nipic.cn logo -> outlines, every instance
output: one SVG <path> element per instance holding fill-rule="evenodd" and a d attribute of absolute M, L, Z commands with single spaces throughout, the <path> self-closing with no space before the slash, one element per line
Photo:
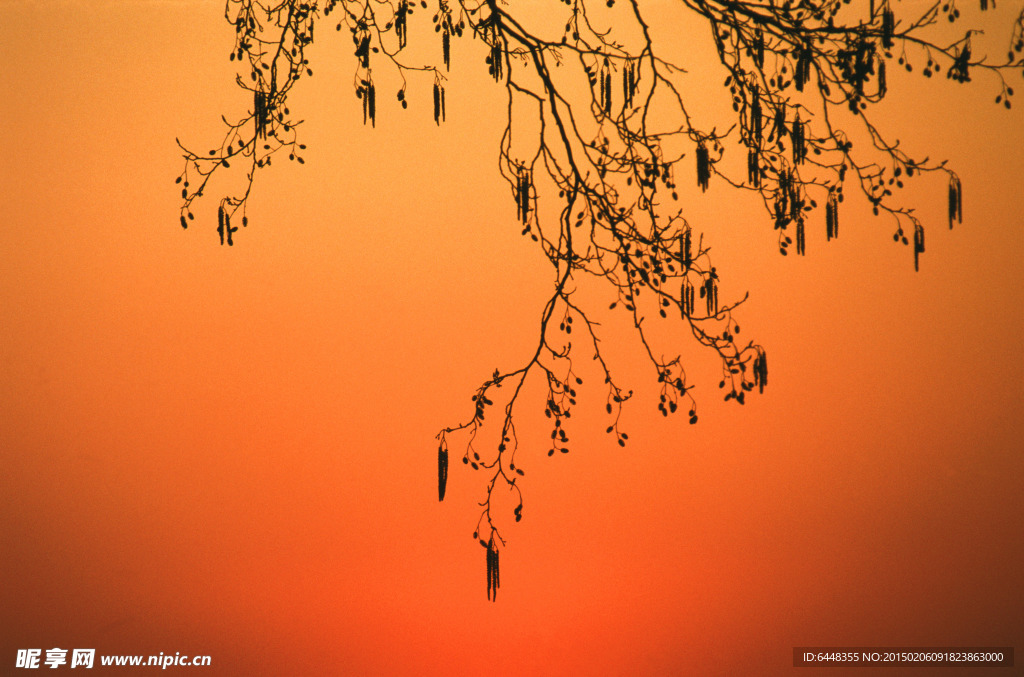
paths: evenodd
<path fill-rule="evenodd" d="M 75 649 L 71 650 L 55 647 L 44 651 L 40 649 L 18 649 L 15 668 L 36 669 L 43 667 L 54 669 L 63 666 L 91 669 L 96 665 L 96 649 Z M 207 655 L 182 655 L 180 651 L 172 655 L 161 652 L 157 655 L 100 655 L 99 664 L 105 667 L 129 666 L 138 667 L 147 666 L 165 669 L 169 667 L 184 667 L 211 666 L 212 658 Z M 68 657 L 69 651 L 71 655 L 69 663 Z"/>

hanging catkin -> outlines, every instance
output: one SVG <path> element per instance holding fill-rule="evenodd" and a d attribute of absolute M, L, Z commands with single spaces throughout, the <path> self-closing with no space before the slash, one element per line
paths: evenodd
<path fill-rule="evenodd" d="M 758 346 L 756 355 L 754 361 L 754 379 L 755 383 L 759 388 L 759 392 L 763 393 L 764 388 L 767 384 L 767 364 L 766 353 L 762 347 Z"/>
<path fill-rule="evenodd" d="M 925 251 L 924 240 L 924 231 L 923 226 L 919 223 L 915 223 L 914 242 L 914 259 L 915 271 L 919 271 L 919 255 Z"/>
<path fill-rule="evenodd" d="M 690 226 L 686 225 L 683 232 L 681 240 L 681 259 L 684 271 L 688 271 L 692 265 L 693 261 L 692 254 L 692 232 Z"/>
<path fill-rule="evenodd" d="M 882 16 L 882 46 L 888 50 L 893 47 L 894 23 L 894 15 L 888 3 L 886 3 Z"/>
<path fill-rule="evenodd" d="M 962 224 L 962 187 L 959 178 L 955 175 L 950 176 L 948 195 L 948 206 L 949 228 L 952 229 L 954 221 Z"/>
<path fill-rule="evenodd" d="M 605 73 L 605 84 L 603 89 L 605 93 L 604 108 L 606 114 L 610 116 L 612 107 L 612 76 L 610 70 Z"/>
<path fill-rule="evenodd" d="M 706 279 L 704 285 L 704 293 L 706 304 L 707 314 L 710 316 L 716 316 L 718 312 L 717 286 L 714 278 L 709 275 Z"/>
<path fill-rule="evenodd" d="M 710 159 L 708 149 L 702 140 L 698 145 L 696 156 L 697 168 L 697 181 L 703 192 L 706 191 L 708 187 L 710 176 Z"/>
<path fill-rule="evenodd" d="M 405 47 L 407 43 L 407 20 L 408 4 L 407 0 L 402 0 L 399 4 L 395 15 L 394 26 L 396 34 L 399 40 L 399 48 L 401 49 Z"/>
<path fill-rule="evenodd" d="M 694 301 L 694 289 L 687 277 L 684 277 L 681 286 L 681 311 L 683 318 L 692 317 Z"/>
<path fill-rule="evenodd" d="M 443 501 L 445 496 L 448 470 L 448 452 L 443 442 L 438 449 L 438 489 L 439 501 Z"/>
<path fill-rule="evenodd" d="M 445 95 L 444 88 L 436 81 L 433 86 L 433 110 L 435 123 L 438 125 L 445 119 Z"/>
<path fill-rule="evenodd" d="M 792 150 L 792 155 L 794 164 L 801 164 L 804 160 L 806 156 L 806 152 L 804 130 L 804 126 L 800 118 L 799 112 L 791 126 L 790 135 Z"/>
<path fill-rule="evenodd" d="M 760 98 L 759 88 L 755 85 L 752 92 L 752 98 L 750 106 L 750 130 L 753 141 L 755 145 L 760 145 L 762 139 L 763 127 L 763 113 Z"/>
<path fill-rule="evenodd" d="M 835 190 L 830 188 L 826 204 L 826 219 L 827 241 L 838 237 L 838 227 L 839 223 L 838 216 L 838 198 Z"/>
<path fill-rule="evenodd" d="M 499 553 L 495 546 L 493 535 L 487 546 L 487 554 L 486 558 L 487 564 L 487 591 L 488 599 L 492 601 L 496 601 L 497 591 L 500 586 L 499 565 Z"/>

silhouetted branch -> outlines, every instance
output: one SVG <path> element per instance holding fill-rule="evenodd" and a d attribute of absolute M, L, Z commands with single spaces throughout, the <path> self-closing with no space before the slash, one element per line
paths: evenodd
<path fill-rule="evenodd" d="M 608 432 L 624 447 L 629 435 L 620 429 L 622 406 L 633 395 L 616 382 L 602 349 L 598 309 L 583 306 L 574 296 L 578 283 L 589 276 L 603 281 L 612 298 L 609 310 L 624 309 L 660 387 L 659 410 L 665 417 L 685 408 L 690 423 L 697 423 L 697 404 L 679 355 L 667 357 L 653 345 L 649 322 L 681 322 L 721 362 L 724 397 L 744 404 L 746 393 L 767 386 L 767 356 L 763 346 L 741 339 L 734 312 L 748 297 L 721 296 L 722 281 L 706 245 L 675 206 L 681 183 L 692 181 L 704 193 L 721 185 L 758 194 L 776 233 L 779 253 L 804 255 L 820 199 L 827 241 L 839 236 L 840 211 L 849 189 L 864 195 L 875 212 L 892 218 L 895 241 L 908 245 L 911 229 L 915 270 L 924 251 L 924 224 L 894 197 L 907 179 L 933 171 L 947 174 L 949 226 L 962 220 L 961 180 L 942 163 L 912 157 L 877 127 L 871 112 L 888 95 L 888 70 L 895 66 L 930 77 L 942 73 L 959 84 L 987 75 L 999 87 L 996 103 L 1009 109 L 1014 92 L 1005 79 L 1010 71 L 1024 72 L 1024 11 L 1013 19 L 1006 62 L 978 57 L 975 29 L 945 43 L 930 35 L 939 22 L 955 26 L 961 17 L 955 3 L 934 3 L 916 15 L 885 0 L 680 0 L 679 8 L 706 25 L 733 109 L 729 120 L 701 121 L 687 108 L 685 64 L 673 63 L 671 47 L 652 38 L 652 8 L 632 0 L 561 0 L 558 6 L 491 0 L 371 1 L 227 0 L 225 14 L 237 34 L 230 58 L 244 65 L 236 82 L 253 102 L 252 111 L 227 127 L 222 143 L 205 154 L 183 148 L 181 226 L 194 220 L 193 205 L 218 171 L 238 166 L 247 178 L 245 193 L 220 200 L 217 229 L 222 244 L 233 245 L 240 209 L 242 226 L 256 171 L 283 153 L 302 164 L 298 127 L 286 104 L 294 84 L 313 75 L 306 54 L 317 24 L 336 15 L 335 29 L 351 36 L 354 61 L 353 85 L 364 123 L 375 127 L 387 97 L 379 97 L 373 69 L 393 69 L 402 79 L 396 101 L 408 108 L 407 88 L 431 89 L 433 122 L 444 123 L 452 38 L 469 37 L 482 45 L 482 60 L 507 97 L 505 129 L 499 147 L 499 169 L 508 184 L 523 235 L 537 243 L 554 268 L 553 292 L 543 307 L 534 351 L 517 369 L 497 370 L 476 389 L 470 417 L 438 433 L 438 495 L 443 501 L 447 486 L 449 434 L 465 435 L 464 464 L 487 475 L 486 494 L 474 536 L 487 551 L 488 598 L 497 598 L 499 550 L 505 544 L 491 509 L 498 487 L 516 496 L 515 521 L 523 517 L 514 411 L 528 378 L 547 382 L 544 415 L 552 421 L 550 456 L 570 451 L 567 426 L 583 382 L 572 362 L 584 345 L 600 369 L 607 389 Z M 423 28 L 411 17 L 430 7 L 440 66 L 409 66 L 402 52 Z M 493 451 L 476 448 L 477 437 L 502 387 L 501 439 Z M 539 126 L 522 126 L 513 110 L 535 110 Z"/>

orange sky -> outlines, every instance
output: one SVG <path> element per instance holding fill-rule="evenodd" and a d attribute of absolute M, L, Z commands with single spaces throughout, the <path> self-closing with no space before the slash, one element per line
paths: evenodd
<path fill-rule="evenodd" d="M 656 385 L 630 342 L 609 340 L 624 382 L 639 393 L 622 419 L 632 443 L 622 450 L 605 434 L 604 391 L 583 389 L 571 426 L 573 453 L 548 459 L 540 392 L 525 392 L 519 426 L 536 444 L 516 457 L 526 471 L 524 519 L 506 533 L 499 602 L 486 601 L 484 552 L 471 538 L 483 483 L 454 456 L 445 503 L 436 502 L 436 431 L 470 414 L 470 394 L 496 367 L 515 368 L 528 356 L 553 273 L 519 228 L 495 159 L 503 121 L 490 114 L 503 100 L 468 44 L 456 47 L 444 127 L 434 126 L 424 96 L 403 112 L 389 99 L 369 131 L 351 89 L 349 44 L 319 48 L 316 76 L 295 89 L 308 150 L 305 167 L 284 163 L 258 177 L 247 228 L 231 250 L 217 246 L 214 198 L 200 204 L 194 228 L 178 228 L 178 138 L 201 147 L 217 138 L 219 113 L 239 113 L 246 102 L 232 84 L 231 35 L 218 1 L 4 2 L 0 32 L 0 196 L 0 456 L 4 465 L 0 536 L 0 664 L 12 665 L 17 648 L 96 648 L 98 653 L 209 653 L 215 675 L 403 674 L 789 674 L 796 645 L 1024 645 L 1024 510 L 1022 309 L 1024 118 L 995 106 L 993 82 L 965 88 L 892 76 L 884 118 L 912 153 L 948 159 L 965 183 L 965 223 L 945 230 L 945 184 L 926 178 L 906 193 L 929 230 L 921 271 L 860 202 L 846 206 L 840 239 L 825 246 L 823 226 L 808 237 L 808 256 L 781 258 L 761 208 L 714 185 L 686 215 L 712 242 L 726 297 L 752 292 L 739 321 L 771 353 L 771 386 L 743 407 L 719 401 L 715 363 L 676 331 L 700 405 L 700 425 L 656 415 Z"/>

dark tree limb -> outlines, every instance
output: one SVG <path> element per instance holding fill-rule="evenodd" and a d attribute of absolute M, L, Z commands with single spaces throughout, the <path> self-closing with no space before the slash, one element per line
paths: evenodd
<path fill-rule="evenodd" d="M 205 154 L 183 149 L 181 226 L 194 221 L 193 206 L 221 170 L 246 172 L 246 191 L 220 199 L 217 230 L 222 244 L 233 245 L 238 221 L 247 226 L 246 207 L 257 171 L 281 156 L 304 162 L 288 98 L 295 83 L 313 75 L 306 53 L 318 25 L 335 16 L 334 29 L 352 37 L 353 83 L 364 123 L 375 126 L 385 98 L 379 98 L 373 69 L 393 69 L 401 78 L 396 100 L 406 109 L 408 88 L 432 89 L 434 123 L 444 123 L 452 38 L 479 41 L 488 73 L 507 94 L 506 124 L 499 148 L 499 171 L 507 182 L 523 235 L 536 242 L 553 267 L 553 289 L 541 312 L 535 347 L 520 367 L 496 371 L 476 389 L 470 417 L 438 432 L 438 495 L 446 497 L 450 435 L 464 439 L 463 463 L 485 474 L 486 491 L 474 536 L 487 551 L 487 598 L 497 599 L 499 553 L 505 542 L 491 507 L 499 488 L 515 496 L 514 521 L 522 519 L 522 469 L 517 464 L 516 407 L 525 384 L 533 378 L 547 384 L 544 414 L 552 424 L 548 456 L 570 452 L 567 425 L 583 382 L 573 362 L 581 350 L 593 356 L 606 385 L 607 431 L 624 447 L 629 435 L 620 428 L 623 405 L 633 395 L 616 381 L 602 348 L 601 309 L 587 307 L 575 297 L 578 283 L 589 277 L 603 281 L 612 300 L 609 310 L 623 309 L 660 388 L 659 411 L 666 416 L 685 409 L 690 424 L 697 423 L 697 404 L 679 354 L 666 357 L 648 329 L 653 322 L 680 322 L 721 362 L 724 399 L 744 403 L 746 395 L 767 385 L 767 356 L 763 346 L 742 339 L 734 314 L 747 298 L 720 299 L 721 278 L 704 241 L 675 206 L 682 180 L 707 191 L 718 185 L 759 195 L 782 255 L 805 254 L 812 220 L 823 220 L 826 241 L 839 236 L 841 205 L 851 189 L 892 222 L 894 241 L 913 246 L 915 270 L 924 251 L 924 225 L 895 195 L 907 179 L 933 172 L 946 174 L 949 227 L 962 220 L 963 192 L 959 177 L 943 163 L 913 157 L 875 124 L 874 107 L 886 97 L 892 67 L 967 84 L 983 76 L 997 85 L 996 104 L 1010 109 L 1014 91 L 1007 78 L 1024 72 L 1024 11 L 1011 19 L 1006 61 L 981 57 L 975 43 L 981 33 L 969 28 L 950 40 L 938 25 L 960 26 L 956 2 L 934 3 L 915 15 L 886 0 L 680 0 L 679 8 L 704 23 L 721 69 L 733 116 L 720 121 L 699 120 L 686 104 L 686 70 L 654 36 L 649 7 L 634 0 L 560 0 L 558 7 L 502 0 L 325 0 L 227 0 L 225 16 L 237 35 L 229 58 L 244 65 L 236 81 L 253 103 L 246 116 L 227 125 L 222 143 Z M 433 34 L 440 41 L 437 65 L 412 66 L 403 55 L 410 39 L 419 40 L 426 27 L 413 16 L 432 11 Z M 497 448 L 478 450 L 476 441 L 499 394 L 504 394 Z M 536 111 L 538 127 L 524 130 L 512 113 L 521 103 Z"/>

